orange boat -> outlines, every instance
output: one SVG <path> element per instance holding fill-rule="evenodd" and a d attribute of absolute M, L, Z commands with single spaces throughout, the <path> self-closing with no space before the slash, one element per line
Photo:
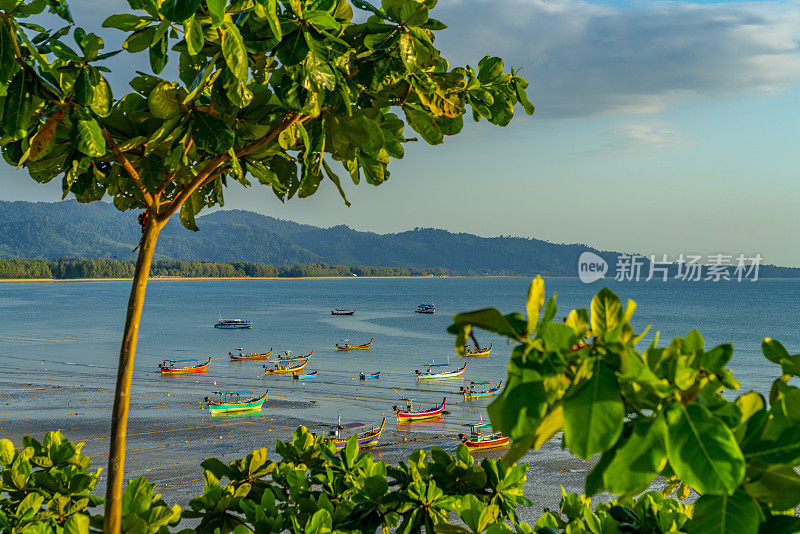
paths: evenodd
<path fill-rule="evenodd" d="M 243 354 L 243 349 L 239 349 L 239 354 L 235 356 L 232 352 L 228 352 L 232 362 L 233 361 L 239 361 L 262 360 L 268 360 L 273 350 L 271 347 L 267 353 L 258 353 L 254 352 L 247 354 L 248 355 Z"/>
<path fill-rule="evenodd" d="M 338 351 L 362 350 L 366 350 L 370 348 L 370 346 L 374 340 L 374 338 L 368 342 L 364 344 L 358 345 L 349 345 L 349 343 L 345 342 L 344 345 L 339 345 L 337 342 L 335 350 Z"/>
<path fill-rule="evenodd" d="M 207 361 L 203 364 L 195 366 L 183 367 L 175 367 L 175 364 L 191 362 L 195 362 L 199 361 L 195 359 L 183 360 L 164 360 L 163 363 L 159 364 L 159 368 L 162 374 L 168 374 L 172 375 L 177 374 L 189 374 L 206 373 L 211 360 L 210 356 Z"/>
<path fill-rule="evenodd" d="M 276 363 L 274 367 L 269 367 L 266 365 L 263 366 L 265 371 L 264 373 L 265 375 L 276 374 L 291 374 L 296 373 L 302 370 L 308 363 L 310 359 L 306 359 L 299 364 L 294 366 L 288 365 L 281 363 Z"/>

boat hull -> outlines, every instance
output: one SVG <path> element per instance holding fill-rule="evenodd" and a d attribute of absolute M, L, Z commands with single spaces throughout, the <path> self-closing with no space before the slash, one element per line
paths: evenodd
<path fill-rule="evenodd" d="M 238 355 L 229 354 L 232 361 L 244 361 L 265 360 L 269 360 L 270 355 L 272 354 L 272 350 L 268 351 L 270 352 L 260 354 L 250 355 L 236 356 Z"/>
<path fill-rule="evenodd" d="M 464 443 L 470 451 L 473 451 L 503 447 L 507 446 L 511 438 L 507 436 L 502 436 L 497 438 L 485 440 L 472 440 L 469 438 L 465 438 Z"/>
<path fill-rule="evenodd" d="M 166 368 L 162 367 L 161 370 L 162 375 L 172 375 L 195 374 L 206 373 L 211 360 L 210 356 L 206 363 L 199 366 L 182 368 Z"/>
<path fill-rule="evenodd" d="M 350 316 L 354 315 L 355 311 L 356 310 L 350 311 L 346 311 L 338 312 L 334 310 L 332 310 L 330 315 L 339 316 Z"/>
<path fill-rule="evenodd" d="M 341 346 L 337 344 L 335 350 L 338 351 L 364 350 L 368 350 L 375 339 L 371 339 L 369 342 L 361 345 L 349 346 Z"/>
<path fill-rule="evenodd" d="M 253 325 L 252 323 L 242 322 L 244 323 L 218 323 L 214 325 L 215 328 L 222 329 L 251 329 Z"/>
<path fill-rule="evenodd" d="M 445 408 L 446 397 L 441 404 L 434 408 L 428 410 L 416 411 L 398 411 L 397 416 L 398 422 L 411 422 L 432 419 L 437 419 L 441 417 Z"/>
<path fill-rule="evenodd" d="M 470 352 L 470 351 L 465 352 L 465 356 L 468 357 L 486 357 L 491 355 L 492 346 L 491 345 L 487 348 L 479 351 Z"/>
<path fill-rule="evenodd" d="M 209 402 L 208 407 L 211 414 L 244 412 L 249 411 L 261 410 L 264 403 L 267 400 L 268 392 L 264 392 L 266 393 L 261 397 L 241 403 L 221 403 Z"/>
<path fill-rule="evenodd" d="M 306 374 L 294 374 L 293 377 L 295 380 L 308 379 L 312 379 L 316 377 L 317 375 L 317 371 L 314 371 L 314 372 Z"/>
<path fill-rule="evenodd" d="M 430 379 L 453 378 L 462 376 L 466 368 L 466 363 L 462 368 L 456 371 L 445 373 L 423 373 L 417 372 L 416 380 Z"/>
<path fill-rule="evenodd" d="M 307 360 L 298 366 L 276 369 L 265 369 L 265 375 L 282 374 L 293 374 L 298 372 L 302 370 L 308 364 L 309 360 Z"/>

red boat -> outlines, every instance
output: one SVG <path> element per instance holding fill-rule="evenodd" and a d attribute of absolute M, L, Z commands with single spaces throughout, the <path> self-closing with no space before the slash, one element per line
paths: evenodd
<path fill-rule="evenodd" d="M 504 435 L 499 432 L 492 432 L 491 424 L 481 422 L 480 424 L 470 425 L 471 429 L 470 435 L 459 434 L 459 436 L 468 449 L 474 451 L 493 448 L 504 447 L 509 443 L 510 437 Z"/>
<path fill-rule="evenodd" d="M 437 419 L 441 417 L 444 411 L 446 403 L 446 396 L 440 405 L 424 410 L 415 410 L 413 406 L 412 400 L 401 396 L 401 399 L 405 402 L 405 406 L 394 406 L 394 409 L 397 413 L 398 422 L 408 422 L 432 419 Z"/>
<path fill-rule="evenodd" d="M 189 374 L 206 373 L 211 360 L 210 356 L 207 361 L 203 364 L 195 366 L 183 367 L 176 367 L 174 364 L 199 361 L 195 359 L 183 360 L 164 360 L 164 363 L 158 364 L 162 374 L 168 374 L 172 375 L 179 374 Z"/>

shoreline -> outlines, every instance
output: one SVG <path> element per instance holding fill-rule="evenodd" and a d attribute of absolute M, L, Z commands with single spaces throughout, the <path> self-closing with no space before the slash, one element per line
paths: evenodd
<path fill-rule="evenodd" d="M 508 278 L 525 277 L 521 275 L 476 275 L 472 276 L 462 275 L 443 275 L 405 276 L 320 276 L 298 277 L 175 277 L 150 277 L 147 283 L 157 281 L 214 281 L 237 280 L 343 280 L 350 279 L 354 280 L 361 279 L 428 279 L 481 277 L 482 278 Z M 67 279 L 45 278 L 24 278 L 20 279 L 0 279 L 0 284 L 9 283 L 54 283 L 77 282 L 109 282 L 132 281 L 132 278 L 71 278 Z"/>

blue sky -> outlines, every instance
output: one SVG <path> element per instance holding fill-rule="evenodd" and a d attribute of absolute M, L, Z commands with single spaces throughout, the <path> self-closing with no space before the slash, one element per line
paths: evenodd
<path fill-rule="evenodd" d="M 538 109 L 532 119 L 521 114 L 507 129 L 469 122 L 463 133 L 439 146 L 407 145 L 406 158 L 393 164 L 391 180 L 379 187 L 347 185 L 352 207 L 345 208 L 331 184 L 325 183 L 314 197 L 280 204 L 268 190 L 233 188 L 226 193 L 226 208 L 241 208 L 321 226 L 344 225 L 383 233 L 424 226 L 489 236 L 508 235 L 539 238 L 557 242 L 583 242 L 602 249 L 662 254 L 696 253 L 761 254 L 768 263 L 800 266 L 800 248 L 795 237 L 800 230 L 800 180 L 800 2 L 690 2 L 664 1 L 594 2 L 568 0 L 441 0 L 433 15 L 449 25 L 437 42 L 453 64 L 476 63 L 485 53 L 501 56 L 530 80 L 529 96 Z M 0 198 L 8 200 L 59 200 L 59 184 L 39 185 L 5 165 Z M 87 1 L 80 1 L 72 12 L 85 29 L 97 28 L 110 9 L 101 13 Z M 130 58 L 121 58 L 112 65 L 128 72 L 134 68 Z M 123 89 L 123 76 L 114 83 L 118 95 Z"/>

